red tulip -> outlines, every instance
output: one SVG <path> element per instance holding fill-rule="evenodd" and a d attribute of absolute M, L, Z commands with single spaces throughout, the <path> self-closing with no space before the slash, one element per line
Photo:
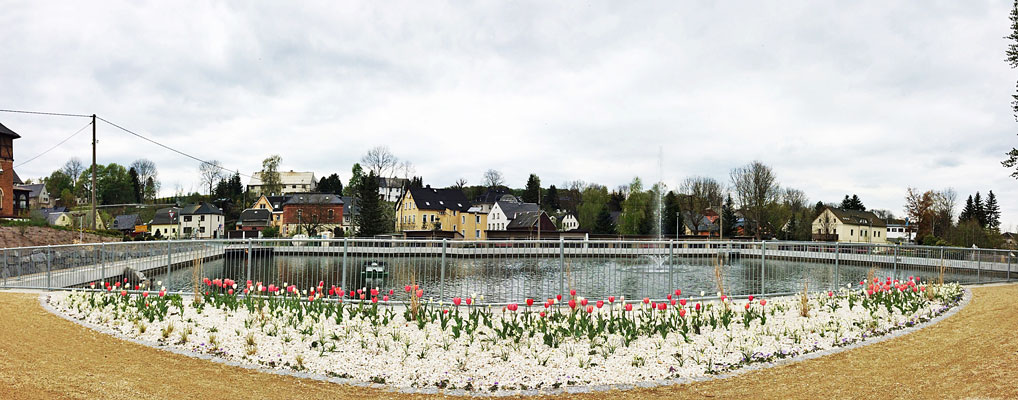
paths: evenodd
<path fill-rule="evenodd" d="M 140 288 L 140 286 L 139 285 L 135 285 L 135 290 L 139 290 Z"/>
<path fill-rule="evenodd" d="M 570 293 L 571 296 L 575 296 L 576 294 L 576 290 L 571 288 Z"/>
<path fill-rule="evenodd" d="M 466 301 L 466 305 L 470 306 L 472 302 L 472 298 L 467 297 L 465 301 Z"/>
<path fill-rule="evenodd" d="M 208 291 L 206 291 L 205 294 L 207 296 L 211 293 Z"/>
<path fill-rule="evenodd" d="M 308 298 L 308 302 L 312 302 L 314 301 L 314 297 L 313 295 L 309 295 Z"/>
<path fill-rule="evenodd" d="M 336 292 L 335 287 L 329 289 L 328 293 L 330 296 L 334 296 Z"/>
<path fill-rule="evenodd" d="M 234 290 L 232 288 L 228 290 L 228 295 L 232 295 L 234 294 Z"/>
<path fill-rule="evenodd" d="M 443 309 L 443 314 L 448 314 L 449 312 L 449 310 L 447 309 Z"/>
<path fill-rule="evenodd" d="M 727 296 L 726 295 L 722 295 L 720 298 L 721 301 L 724 302 L 727 300 Z"/>
<path fill-rule="evenodd" d="M 324 281 L 320 281 L 318 285 L 320 287 L 324 286 Z M 248 281 L 248 284 L 250 284 L 250 281 Z"/>
<path fill-rule="evenodd" d="M 123 280 L 125 283 L 128 282 L 128 278 L 124 278 L 124 280 Z"/>
<path fill-rule="evenodd" d="M 388 291 L 388 295 L 391 295 L 389 296 L 393 295 L 394 291 L 395 290 L 391 289 Z"/>
<path fill-rule="evenodd" d="M 645 304 L 649 304 L 650 303 L 650 299 L 647 297 L 646 296 L 643 300 L 644 305 Z"/>
<path fill-rule="evenodd" d="M 515 303 L 511 303 L 507 305 L 507 309 L 514 312 L 517 311 L 518 307 L 519 306 Z"/>
<path fill-rule="evenodd" d="M 872 296 L 874 293 L 875 292 L 871 289 L 867 290 L 867 296 Z"/>
<path fill-rule="evenodd" d="M 249 292 L 249 289 L 245 288 L 243 291 L 243 292 L 246 296 Z"/>
<path fill-rule="evenodd" d="M 697 303 L 695 306 L 695 310 L 698 311 L 701 309 L 701 303 Z"/>
<path fill-rule="evenodd" d="M 419 298 L 423 297 L 423 293 L 424 293 L 422 289 L 418 289 L 416 292 L 416 296 Z"/>
<path fill-rule="evenodd" d="M 143 297 L 147 298 L 148 296 L 148 292 L 146 291 L 142 293 L 142 297 Z"/>
<path fill-rule="evenodd" d="M 685 299 L 680 299 L 679 302 L 681 306 L 685 306 L 687 304 L 687 300 Z"/>
<path fill-rule="evenodd" d="M 125 296 L 126 297 L 128 293 L 127 292 L 126 290 L 122 290 L 121 292 L 121 296 Z"/>
<path fill-rule="evenodd" d="M 760 304 L 761 306 L 765 306 L 767 302 L 765 299 L 761 299 L 763 300 L 760 300 Z"/>
<path fill-rule="evenodd" d="M 598 300 L 595 304 L 598 309 L 602 308 L 604 304 L 604 302 L 600 300 Z"/>
<path fill-rule="evenodd" d="M 662 302 L 663 303 L 658 303 L 658 309 L 661 311 L 665 311 L 667 308 L 667 304 Z"/>
<path fill-rule="evenodd" d="M 608 302 L 613 304 L 615 300 L 615 297 L 613 296 L 609 296 L 608 299 L 610 301 Z"/>
<path fill-rule="evenodd" d="M 588 300 L 586 298 L 582 298 L 580 302 L 581 306 L 586 306 L 588 304 Z"/>
<path fill-rule="evenodd" d="M 671 301 L 670 299 L 670 304 L 671 306 L 675 306 L 676 304 L 676 300 L 672 299 Z"/>
<path fill-rule="evenodd" d="M 676 289 L 674 293 L 676 297 L 681 296 L 681 291 L 680 289 Z"/>
<path fill-rule="evenodd" d="M 404 286 L 405 292 L 409 293 L 411 290 L 411 286 L 409 285 Z"/>
<path fill-rule="evenodd" d="M 164 297 L 166 295 L 166 291 L 165 290 L 161 290 L 158 295 L 160 296 L 158 297 Z"/>
<path fill-rule="evenodd" d="M 746 303 L 745 305 L 745 309 L 748 310 L 749 310 L 751 305 L 750 303 Z"/>
<path fill-rule="evenodd" d="M 547 302 L 545 303 L 544 304 L 544 308 L 550 308 L 551 304 L 552 303 Z"/>
<path fill-rule="evenodd" d="M 546 316 L 546 313 L 543 311 L 542 310 L 539 314 L 542 318 Z"/>
<path fill-rule="evenodd" d="M 529 307 L 533 305 L 534 301 L 533 299 L 529 298 L 527 298 L 526 301 L 527 306 Z"/>
<path fill-rule="evenodd" d="M 560 301 L 562 300 L 562 296 L 563 295 L 559 294 L 557 295 L 556 296 L 556 300 Z"/>
<path fill-rule="evenodd" d="M 592 313 L 593 311 L 593 306 L 587 306 L 586 310 L 588 313 Z"/>
<path fill-rule="evenodd" d="M 576 301 L 572 299 L 568 301 L 568 304 L 571 309 L 575 309 L 576 307 Z"/>
<path fill-rule="evenodd" d="M 829 291 L 828 294 L 829 297 L 833 297 L 833 292 L 831 291 Z"/>
<path fill-rule="evenodd" d="M 372 303 L 376 303 L 378 302 L 378 298 L 374 296 L 371 297 L 371 301 Z"/>
<path fill-rule="evenodd" d="M 378 289 L 371 289 L 370 292 L 371 296 L 377 296 L 379 293 Z"/>
<path fill-rule="evenodd" d="M 748 297 L 748 301 L 752 302 L 754 298 L 755 297 L 751 295 L 749 296 Z"/>
<path fill-rule="evenodd" d="M 670 294 L 669 293 L 666 297 L 666 299 L 670 300 L 672 299 L 672 295 Z"/>
<path fill-rule="evenodd" d="M 625 305 L 625 311 L 632 311 L 632 309 L 633 305 L 628 303 L 626 304 Z"/>
<path fill-rule="evenodd" d="M 461 303 L 461 298 L 458 297 L 454 297 L 452 300 L 452 301 L 455 306 L 459 306 Z"/>
<path fill-rule="evenodd" d="M 389 297 L 388 295 L 384 295 L 382 299 L 383 301 L 387 302 L 389 301 Z"/>
<path fill-rule="evenodd" d="M 680 309 L 679 312 L 679 316 L 684 318 L 684 317 L 686 314 L 686 310 L 684 309 Z"/>
<path fill-rule="evenodd" d="M 364 300 L 366 298 L 365 294 L 360 294 L 358 295 L 360 300 Z"/>

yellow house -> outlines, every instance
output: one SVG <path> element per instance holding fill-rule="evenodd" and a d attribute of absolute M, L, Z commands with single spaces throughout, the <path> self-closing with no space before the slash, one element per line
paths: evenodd
<path fill-rule="evenodd" d="M 469 240 L 485 240 L 486 236 L 487 215 L 481 212 L 480 208 L 472 207 L 463 192 L 457 189 L 434 189 L 429 186 L 421 188 L 410 187 L 403 195 L 396 204 L 395 217 L 395 231 L 400 232 L 413 232 L 440 231 L 452 233 L 454 237 Z"/>
<path fill-rule="evenodd" d="M 289 195 L 277 196 L 269 196 L 261 195 L 255 203 L 249 208 L 258 209 L 268 209 L 271 213 L 271 217 L 270 226 L 278 228 L 282 228 L 282 222 L 283 210 L 282 206 L 290 197 Z"/>
<path fill-rule="evenodd" d="M 812 223 L 813 239 L 819 241 L 833 241 L 851 243 L 876 243 L 881 244 L 886 243 L 887 226 L 885 221 L 871 212 L 865 211 L 848 210 L 839 208 L 827 207 Z"/>

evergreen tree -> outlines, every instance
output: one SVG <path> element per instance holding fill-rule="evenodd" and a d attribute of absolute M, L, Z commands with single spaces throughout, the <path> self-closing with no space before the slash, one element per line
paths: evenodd
<path fill-rule="evenodd" d="M 545 194 L 544 200 L 542 205 L 544 209 L 550 212 L 553 212 L 561 208 L 560 207 L 557 189 L 555 185 L 550 185 L 548 189 Z"/>
<path fill-rule="evenodd" d="M 973 199 L 972 195 L 969 195 L 966 201 L 966 203 L 959 216 L 959 222 L 967 221 L 973 219 L 975 214 L 974 210 L 974 206 Z"/>
<path fill-rule="evenodd" d="M 973 219 L 977 221 L 981 227 L 986 227 L 986 213 L 984 205 L 981 198 L 981 194 L 977 191 L 973 199 Z"/>
<path fill-rule="evenodd" d="M 342 181 L 336 173 L 334 173 L 326 177 L 322 177 L 317 186 L 317 191 L 321 193 L 326 193 L 342 195 L 343 193 L 343 185 Z"/>
<path fill-rule="evenodd" d="M 1000 225 L 1000 210 L 995 195 L 992 190 L 988 193 L 984 208 L 986 216 L 986 225 L 985 227 L 993 229 L 999 229 Z"/>
<path fill-rule="evenodd" d="M 818 201 L 814 207 L 813 213 L 813 217 L 814 219 L 822 213 L 826 207 L 826 206 L 822 201 Z M 729 194 L 729 199 L 731 198 Z M 729 202 L 730 204 L 730 199 Z"/>
<path fill-rule="evenodd" d="M 636 235 L 641 234 L 645 224 L 644 220 L 649 218 L 647 214 L 647 204 L 650 203 L 650 193 L 642 190 L 642 183 L 639 177 L 635 177 L 630 186 L 630 193 L 628 197 L 622 204 L 622 213 L 619 219 L 617 230 L 620 234 L 627 235 Z"/>
<path fill-rule="evenodd" d="M 609 211 L 622 211 L 622 205 L 626 198 L 624 194 L 618 190 L 614 190 L 610 193 L 608 201 Z"/>
<path fill-rule="evenodd" d="M 612 221 L 611 214 L 607 204 L 604 204 L 598 213 L 595 225 L 594 224 L 593 233 L 598 234 L 616 234 L 615 224 Z"/>
<path fill-rule="evenodd" d="M 351 177 L 348 182 L 346 189 L 345 195 L 350 196 L 356 196 L 361 182 L 363 178 L 363 170 L 359 163 L 355 163 L 352 168 L 351 172 Z M 377 187 L 377 182 L 375 184 Z"/>
<path fill-rule="evenodd" d="M 378 181 L 377 176 L 372 172 L 365 176 L 363 176 L 355 190 L 357 200 L 357 204 L 360 212 L 357 218 L 358 228 L 357 236 L 362 237 L 370 237 L 390 231 L 392 227 L 388 226 L 385 222 L 385 210 L 378 193 Z"/>
<path fill-rule="evenodd" d="M 859 197 L 854 193 L 850 198 L 847 194 L 844 198 L 840 206 L 840 208 L 848 210 L 866 211 L 866 208 L 861 201 Z"/>
<path fill-rule="evenodd" d="M 733 201 L 730 193 L 727 198 L 722 208 L 721 216 L 723 220 L 723 232 L 724 236 L 729 238 L 733 237 L 737 234 L 736 225 L 738 218 L 735 213 L 733 206 Z M 821 213 L 823 209 L 823 204 L 819 201 L 817 206 L 821 206 Z"/>
<path fill-rule="evenodd" d="M 523 202 L 530 203 L 536 203 L 540 202 L 541 196 L 541 192 L 540 181 L 539 177 L 535 174 L 530 174 L 522 198 Z"/>
<path fill-rule="evenodd" d="M 663 235 L 667 237 L 675 237 L 681 222 L 678 218 L 681 214 L 681 209 L 678 195 L 673 191 L 669 191 L 664 198 L 663 215 L 662 219 L 663 223 Z"/>
<path fill-rule="evenodd" d="M 139 176 L 135 168 L 129 168 L 129 175 L 131 182 L 134 201 L 136 203 L 141 203 L 142 197 L 143 188 L 141 183 L 139 180 Z"/>

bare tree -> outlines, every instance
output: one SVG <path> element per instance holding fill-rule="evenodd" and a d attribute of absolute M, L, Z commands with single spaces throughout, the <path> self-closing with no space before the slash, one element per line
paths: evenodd
<path fill-rule="evenodd" d="M 408 181 L 413 178 L 416 173 L 416 169 L 412 162 L 405 160 L 400 163 L 399 162 L 398 171 L 402 176 L 402 178 Z"/>
<path fill-rule="evenodd" d="M 76 157 L 73 157 L 66 162 L 62 168 L 61 171 L 70 177 L 72 181 L 72 186 L 75 186 L 82 172 L 84 172 L 84 166 L 81 160 Z"/>
<path fill-rule="evenodd" d="M 889 210 L 883 209 L 871 209 L 870 211 L 879 218 L 886 221 L 887 220 L 895 219 L 894 213 Z"/>
<path fill-rule="evenodd" d="M 907 189 L 905 209 L 906 213 L 917 227 L 917 241 L 921 238 L 933 232 L 934 219 L 935 215 L 934 209 L 936 201 L 934 191 L 921 192 L 914 188 L 910 187 Z"/>
<path fill-rule="evenodd" d="M 496 187 L 504 185 L 504 178 L 501 172 L 493 169 L 488 169 L 483 176 L 483 180 L 486 186 L 490 188 Z"/>
<path fill-rule="evenodd" d="M 151 200 L 155 198 L 161 185 L 158 180 L 158 172 L 154 162 L 143 158 L 134 161 L 129 167 L 134 169 L 138 175 L 138 180 L 143 186 L 142 190 L 143 200 Z"/>
<path fill-rule="evenodd" d="M 466 179 L 464 178 L 458 178 L 453 186 L 454 187 L 462 191 L 468 183 Z"/>
<path fill-rule="evenodd" d="M 705 216 L 707 209 L 714 207 L 720 207 L 724 196 L 724 190 L 721 184 L 716 180 L 712 178 L 703 176 L 686 177 L 680 185 L 680 191 L 686 196 L 682 196 L 682 209 L 692 222 L 690 228 L 694 235 L 699 234 L 699 223 Z"/>
<path fill-rule="evenodd" d="M 768 205 L 778 200 L 780 189 L 770 167 L 758 161 L 754 161 L 746 166 L 733 169 L 729 174 L 740 205 L 743 209 L 749 223 L 753 225 L 754 239 L 760 239 L 763 229 L 768 222 Z"/>
<path fill-rule="evenodd" d="M 221 163 L 217 160 L 202 162 L 199 167 L 201 181 L 203 185 L 208 185 L 209 189 L 209 195 L 212 195 L 214 185 L 220 181 L 224 175 Z"/>
<path fill-rule="evenodd" d="M 361 163 L 369 172 L 374 172 L 376 176 L 388 178 L 394 177 L 399 161 L 397 157 L 391 152 L 387 146 L 376 146 L 368 151 L 361 159 Z"/>

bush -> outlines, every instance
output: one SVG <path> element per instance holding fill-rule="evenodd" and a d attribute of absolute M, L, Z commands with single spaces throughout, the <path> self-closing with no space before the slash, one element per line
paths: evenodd
<path fill-rule="evenodd" d="M 270 226 L 261 231 L 263 239 L 264 238 L 275 238 L 279 237 L 279 231 L 278 227 Z"/>

